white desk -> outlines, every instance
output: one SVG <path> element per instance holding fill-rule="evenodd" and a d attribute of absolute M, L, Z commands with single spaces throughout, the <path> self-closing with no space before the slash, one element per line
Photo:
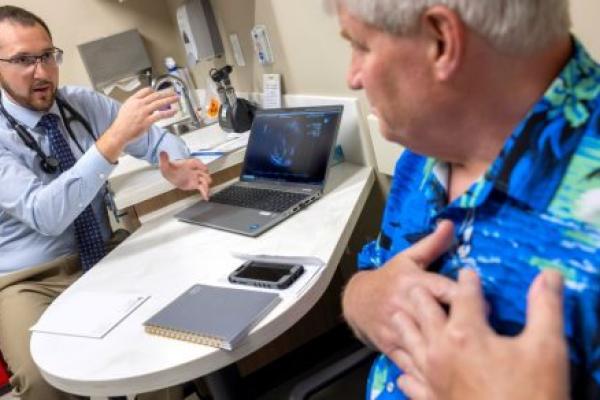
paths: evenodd
<path fill-rule="evenodd" d="M 92 396 L 110 396 L 146 392 L 188 381 L 220 369 L 259 349 L 286 331 L 313 307 L 329 284 L 370 191 L 374 179 L 371 168 L 345 163 L 331 169 L 326 196 L 256 239 L 178 222 L 166 214 L 145 224 L 112 253 L 61 295 L 67 298 L 79 290 L 133 291 L 151 294 L 151 298 L 103 339 L 91 339 L 36 333 L 32 334 L 31 349 L 33 358 L 47 380 L 59 389 L 76 394 Z M 230 352 L 209 347 L 151 335 L 144 332 L 142 323 L 166 304 L 194 283 L 218 283 L 241 263 L 229 255 L 230 250 L 252 253 L 317 256 L 327 263 L 321 274 L 299 298 L 283 300 L 250 334 L 235 351 Z"/>

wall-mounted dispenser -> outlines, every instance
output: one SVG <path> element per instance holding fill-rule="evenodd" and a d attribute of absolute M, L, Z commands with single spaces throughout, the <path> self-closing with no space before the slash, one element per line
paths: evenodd
<path fill-rule="evenodd" d="M 185 49 L 188 65 L 195 65 L 201 61 L 209 60 L 224 55 L 224 49 L 212 7 L 209 0 L 187 0 L 182 5 L 177 8 L 176 16 L 179 29 Z"/>
<path fill-rule="evenodd" d="M 271 48 L 269 37 L 266 26 L 264 25 L 255 25 L 251 31 L 251 36 L 253 41 L 256 54 L 260 64 L 265 65 L 273 64 L 274 60 L 273 54 Z"/>

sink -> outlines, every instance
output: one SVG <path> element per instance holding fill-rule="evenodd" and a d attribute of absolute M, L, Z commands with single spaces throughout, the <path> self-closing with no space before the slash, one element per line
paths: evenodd
<path fill-rule="evenodd" d="M 192 121 L 190 120 L 186 121 L 176 122 L 169 125 L 164 126 L 165 130 L 166 129 L 173 134 L 179 136 L 192 130 L 198 129 L 192 125 Z"/>
<path fill-rule="evenodd" d="M 159 124 L 159 125 L 175 135 L 179 136 L 186 133 L 202 128 L 209 125 L 212 125 L 214 122 L 207 124 L 202 121 L 200 127 L 195 126 L 190 118 L 187 118 L 182 120 L 171 121 L 167 124 Z"/>

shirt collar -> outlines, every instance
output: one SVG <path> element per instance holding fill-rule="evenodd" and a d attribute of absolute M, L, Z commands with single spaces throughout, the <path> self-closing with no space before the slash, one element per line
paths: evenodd
<path fill-rule="evenodd" d="M 517 189 L 511 179 L 516 162 L 527 152 L 533 153 L 545 151 L 550 151 L 557 160 L 565 159 L 573 154 L 574 148 L 566 148 L 560 145 L 562 139 L 558 135 L 581 135 L 584 127 L 590 118 L 592 111 L 588 105 L 600 95 L 600 67 L 590 56 L 578 40 L 573 38 L 573 51 L 571 57 L 563 69 L 551 84 L 539 101 L 532 107 L 526 117 L 513 132 L 503 147 L 499 155 L 484 175 L 468 189 L 466 193 L 459 197 L 453 204 L 462 207 L 475 207 L 484 202 L 494 187 L 504 192 L 510 197 L 529 203 L 529 192 Z M 422 184 L 432 184 L 446 188 L 446 178 L 440 172 L 441 161 L 429 158 L 426 166 Z M 544 119 L 543 128 L 539 131 L 539 125 L 534 123 L 541 115 Z M 531 184 L 547 185 L 547 182 L 536 182 L 532 180 Z"/>
<path fill-rule="evenodd" d="M 2 91 L 2 103 L 6 110 L 12 117 L 25 126 L 30 129 L 35 128 L 42 116 L 48 113 L 52 113 L 61 116 L 55 101 L 48 112 L 37 111 L 24 107 L 13 101 L 3 88 Z"/>

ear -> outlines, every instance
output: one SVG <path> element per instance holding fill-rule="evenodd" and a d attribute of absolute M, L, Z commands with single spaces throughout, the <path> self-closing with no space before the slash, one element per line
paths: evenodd
<path fill-rule="evenodd" d="M 446 81 L 452 77 L 459 67 L 462 61 L 465 48 L 466 29 L 464 24 L 457 14 L 452 10 L 444 6 L 433 6 L 426 10 L 421 18 L 422 33 L 429 42 L 428 57 L 433 67 L 433 72 L 437 80 L 442 81 Z"/>

